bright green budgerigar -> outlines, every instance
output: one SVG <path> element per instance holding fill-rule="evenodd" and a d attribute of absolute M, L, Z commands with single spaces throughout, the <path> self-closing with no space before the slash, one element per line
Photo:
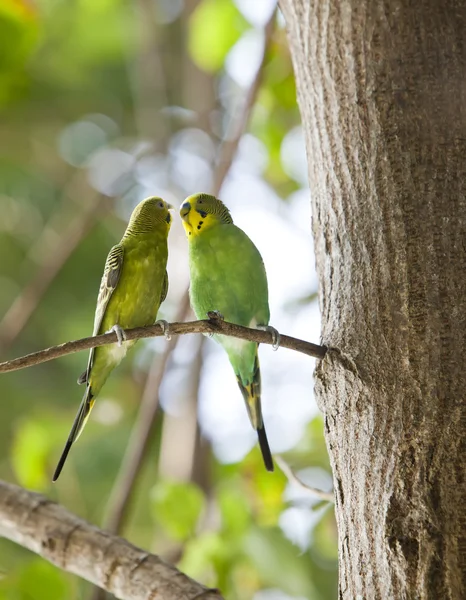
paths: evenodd
<path fill-rule="evenodd" d="M 268 327 L 269 319 L 268 288 L 265 267 L 259 251 L 247 235 L 233 223 L 229 210 L 218 198 L 205 194 L 196 194 L 187 198 L 179 209 L 189 244 L 190 286 L 191 303 L 198 319 L 205 319 L 208 312 L 217 312 L 227 321 L 244 326 L 270 329 L 272 333 L 278 335 L 273 328 Z M 257 343 L 221 335 L 213 336 L 226 350 L 245 401 L 249 417 L 253 427 L 257 432 L 264 463 L 268 471 L 273 471 L 273 462 L 265 430 L 261 409 L 261 382 Z"/>
<path fill-rule="evenodd" d="M 87 369 L 78 379 L 78 383 L 86 383 L 86 389 L 66 444 L 52 479 L 56 481 L 60 474 L 72 444 L 79 436 L 86 423 L 97 396 L 112 370 L 119 364 L 135 341 L 124 341 L 124 329 L 154 324 L 161 302 L 165 299 L 168 288 L 168 277 L 166 269 L 168 254 L 167 241 L 172 219 L 168 209 L 172 207 L 159 197 L 150 197 L 139 203 L 133 211 L 127 228 L 121 241 L 110 250 L 106 262 L 98 296 L 94 323 L 93 336 L 114 330 L 119 342 L 91 349 Z"/>

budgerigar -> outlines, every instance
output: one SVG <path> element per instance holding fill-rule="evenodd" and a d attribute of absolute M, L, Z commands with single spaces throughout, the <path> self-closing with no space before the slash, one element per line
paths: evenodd
<path fill-rule="evenodd" d="M 269 319 L 268 288 L 265 267 L 259 251 L 247 235 L 234 224 L 228 208 L 218 199 L 213 196 L 200 193 L 188 197 L 182 205 L 180 211 L 189 246 L 190 284 L 190 297 L 192 306 L 198 319 L 206 319 L 207 313 L 218 312 L 226 321 L 245 326 L 270 329 L 276 335 L 275 329 L 268 327 Z M 258 343 L 216 334 L 213 338 L 220 343 L 227 353 L 245 402 L 250 420 L 257 433 L 265 467 L 273 472 L 273 462 L 264 426 L 261 408 L 261 380 L 258 356 Z"/>
<path fill-rule="evenodd" d="M 166 269 L 168 254 L 167 241 L 172 219 L 168 209 L 172 207 L 159 197 L 150 197 L 139 203 L 133 211 L 129 223 L 121 241 L 110 250 L 106 262 L 98 296 L 94 323 L 93 336 L 114 330 L 118 338 L 118 343 L 103 346 L 91 349 L 87 369 L 78 379 L 78 383 L 86 383 L 86 389 L 66 444 L 52 479 L 57 481 L 72 445 L 79 436 L 86 423 L 97 396 L 112 370 L 119 364 L 135 341 L 124 341 L 124 329 L 154 324 L 161 302 L 165 299 L 168 288 L 168 277 Z"/>

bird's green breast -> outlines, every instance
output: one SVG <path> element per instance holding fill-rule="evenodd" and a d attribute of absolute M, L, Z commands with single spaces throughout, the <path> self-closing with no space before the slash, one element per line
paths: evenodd
<path fill-rule="evenodd" d="M 190 243 L 191 302 L 198 318 L 205 318 L 207 311 L 217 310 L 221 312 L 226 320 L 246 326 L 253 324 L 267 324 L 269 320 L 268 293 L 265 269 L 259 252 L 247 235 L 235 225 L 220 224 L 206 230 L 203 234 L 195 237 Z"/>
<path fill-rule="evenodd" d="M 245 326 L 267 325 L 269 321 L 268 293 L 265 269 L 259 252 L 247 235 L 234 225 L 220 224 L 210 228 L 190 241 L 190 266 L 191 280 L 190 293 L 192 306 L 199 319 L 205 319 L 207 312 L 217 310 L 224 316 L 225 320 Z M 237 375 L 245 385 L 250 383 L 253 377 L 257 344 L 217 334 L 214 338 L 223 346 Z"/>
<path fill-rule="evenodd" d="M 155 321 L 159 306 L 168 253 L 166 239 L 154 240 L 152 236 L 139 236 L 124 246 L 124 258 L 122 270 L 118 284 L 109 302 L 101 327 L 101 332 L 108 330 L 117 322 L 123 329 L 151 324 Z"/>
<path fill-rule="evenodd" d="M 146 235 L 139 235 L 121 242 L 124 247 L 124 256 L 122 270 L 117 286 L 110 299 L 98 333 L 103 333 L 109 330 L 116 324 L 125 329 L 153 324 L 156 319 L 159 307 L 168 254 L 167 245 L 167 235 L 150 233 Z M 94 391 L 102 386 L 111 370 L 122 360 L 128 348 L 134 345 L 134 341 L 124 342 L 122 347 L 112 344 L 96 348 L 93 363 L 91 378 Z"/>

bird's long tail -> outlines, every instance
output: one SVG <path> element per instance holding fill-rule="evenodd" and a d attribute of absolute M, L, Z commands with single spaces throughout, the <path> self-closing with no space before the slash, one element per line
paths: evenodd
<path fill-rule="evenodd" d="M 72 444 L 77 440 L 83 429 L 89 417 L 95 401 L 90 385 L 88 384 L 84 395 L 74 421 L 65 446 L 54 473 L 53 477 L 53 481 L 57 480 L 61 472 L 66 460 Z"/>
<path fill-rule="evenodd" d="M 251 382 L 245 386 L 237 373 L 237 381 L 245 401 L 249 417 L 253 428 L 257 431 L 259 443 L 265 467 L 269 471 L 274 471 L 274 465 L 263 421 L 261 406 L 261 379 L 258 355 L 256 347 L 253 377 Z"/>

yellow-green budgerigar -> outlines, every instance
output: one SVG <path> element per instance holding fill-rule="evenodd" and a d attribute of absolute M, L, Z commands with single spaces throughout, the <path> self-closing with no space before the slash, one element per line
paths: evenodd
<path fill-rule="evenodd" d="M 97 396 L 112 370 L 119 364 L 135 341 L 124 341 L 124 329 L 154 324 L 161 303 L 165 299 L 168 289 L 168 277 L 166 269 L 168 254 L 167 241 L 172 219 L 169 210 L 171 206 L 159 197 L 150 197 L 139 203 L 133 211 L 129 223 L 121 241 L 110 250 L 106 262 L 98 296 L 94 323 L 93 336 L 114 330 L 119 342 L 91 349 L 87 369 L 78 379 L 78 383 L 86 383 L 86 389 L 66 444 L 52 479 L 56 481 L 60 474 L 72 444 L 79 436 L 86 423 Z"/>
<path fill-rule="evenodd" d="M 205 319 L 208 313 L 216 312 L 227 321 L 244 326 L 270 329 L 274 335 L 279 335 L 269 325 L 268 288 L 265 267 L 259 251 L 247 235 L 234 224 L 228 208 L 216 197 L 201 193 L 188 197 L 181 206 L 180 213 L 188 240 L 190 273 L 190 297 L 192 306 L 198 319 Z M 238 384 L 244 398 L 251 423 L 257 434 L 265 466 L 269 471 L 273 471 L 273 462 L 264 426 L 261 408 L 261 381 L 257 343 L 221 335 L 213 336 L 226 351 L 236 376 Z"/>

